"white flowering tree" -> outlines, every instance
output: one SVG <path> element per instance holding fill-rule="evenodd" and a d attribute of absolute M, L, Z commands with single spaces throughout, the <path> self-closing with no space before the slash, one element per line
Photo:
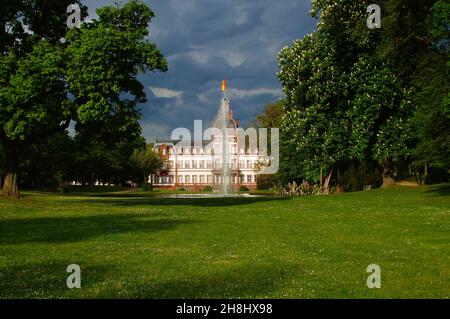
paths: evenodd
<path fill-rule="evenodd" d="M 283 49 L 279 55 L 280 70 L 278 75 L 287 98 L 286 111 L 283 121 L 287 134 L 301 156 L 299 163 L 306 178 L 317 181 L 319 173 L 322 169 L 329 171 L 334 168 L 344 168 L 352 163 L 375 162 L 383 165 L 383 185 L 390 185 L 393 181 L 392 162 L 408 157 L 409 120 L 413 107 L 409 97 L 410 92 L 403 88 L 402 81 L 397 78 L 389 63 L 382 61 L 374 54 L 380 31 L 367 29 L 366 25 L 368 1 L 354 1 L 342 0 L 338 1 L 318 0 L 312 3 L 312 14 L 317 15 L 320 11 L 320 18 L 316 32 L 294 42 L 291 47 Z"/>

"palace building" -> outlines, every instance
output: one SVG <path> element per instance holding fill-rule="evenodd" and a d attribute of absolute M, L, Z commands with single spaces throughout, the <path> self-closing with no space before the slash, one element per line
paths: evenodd
<path fill-rule="evenodd" d="M 151 177 L 154 187 L 180 188 L 200 190 L 207 186 L 211 186 L 215 190 L 220 190 L 225 186 L 228 191 L 238 191 L 241 186 L 245 186 L 249 189 L 255 189 L 257 180 L 257 167 L 259 166 L 260 158 L 257 146 L 253 149 L 245 145 L 239 145 L 239 139 L 235 129 L 239 128 L 239 121 L 234 118 L 228 98 L 224 95 L 221 108 L 212 126 L 225 132 L 225 137 L 212 134 L 210 141 L 197 143 L 193 142 L 185 143 L 166 142 L 156 143 L 154 149 L 162 154 L 165 160 L 166 164 L 159 173 Z M 229 131 L 223 128 L 232 128 Z"/>

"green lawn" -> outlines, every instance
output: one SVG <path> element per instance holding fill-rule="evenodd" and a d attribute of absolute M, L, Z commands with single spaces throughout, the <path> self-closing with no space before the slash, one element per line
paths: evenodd
<path fill-rule="evenodd" d="M 414 298 L 450 298 L 450 184 L 419 189 L 402 187 L 336 195 L 294 198 L 169 199 L 153 198 L 141 193 L 68 195 L 28 192 L 19 200 L 0 198 L 0 298 L 83 298 L 87 297 L 190 298 Z M 82 273 L 82 289 L 69 290 L 66 286 L 66 266 L 74 263 L 80 265 Z M 366 267 L 373 263 L 381 265 L 382 289 L 368 289 L 366 285 Z"/>

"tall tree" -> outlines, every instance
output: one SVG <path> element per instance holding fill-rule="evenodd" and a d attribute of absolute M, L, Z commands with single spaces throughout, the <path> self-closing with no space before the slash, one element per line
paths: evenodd
<path fill-rule="evenodd" d="M 141 148 L 145 146 L 145 139 L 137 134 L 141 131 L 138 125 L 134 134 L 131 130 L 121 133 L 113 130 L 114 126 L 95 124 L 92 123 L 88 126 L 83 126 L 77 125 L 77 134 L 75 138 L 76 147 L 78 155 L 75 162 L 76 172 L 71 179 L 90 184 L 100 181 L 106 183 L 122 184 L 127 181 L 132 180 L 135 174 L 129 161 L 130 156 L 133 152 L 135 148 Z"/>
<path fill-rule="evenodd" d="M 287 97 L 287 102 L 284 126 L 289 133 L 290 140 L 301 154 L 300 162 L 306 178 L 317 180 L 318 170 L 364 163 L 377 162 L 383 166 L 383 181 L 386 186 L 393 183 L 393 163 L 409 159 L 411 152 L 411 117 L 415 110 L 418 101 L 413 100 L 414 92 L 411 82 L 415 69 L 414 62 L 418 60 L 426 45 L 421 37 L 426 16 L 434 1 L 413 1 L 407 6 L 398 1 L 384 0 L 379 2 L 382 9 L 382 28 L 371 30 L 366 25 L 368 1 L 334 0 L 312 0 L 312 15 L 320 18 L 316 31 L 281 51 L 279 57 L 280 68 L 279 77 Z"/>
<path fill-rule="evenodd" d="M 290 147 L 291 143 L 285 143 L 286 139 L 284 135 L 283 137 L 284 131 L 282 124 L 283 117 L 285 110 L 284 110 L 286 101 L 283 98 L 275 102 L 266 104 L 262 112 L 256 115 L 253 123 L 256 128 L 260 127 L 269 129 L 272 128 L 276 128 L 280 129 L 279 158 L 279 169 L 276 175 L 258 175 L 257 182 L 259 189 L 265 189 L 270 188 L 278 184 L 286 182 L 286 183 L 290 180 L 295 179 L 296 174 L 295 169 L 296 166 L 290 166 L 289 161 L 290 163 L 291 158 L 295 158 L 295 152 L 293 152 L 293 148 Z M 268 130 L 268 141 L 271 141 L 270 134 L 272 130 Z M 259 164 L 261 168 L 265 165 Z M 286 172 L 289 176 L 289 178 L 286 177 Z M 272 148 L 270 144 L 268 148 Z"/>
<path fill-rule="evenodd" d="M 72 172 L 75 162 L 78 157 L 76 145 L 73 139 L 65 131 L 56 133 L 49 137 L 28 145 L 23 149 L 19 168 L 20 172 L 20 180 L 21 184 L 30 187 L 49 187 L 54 189 L 63 187 L 65 182 L 71 180 Z"/>
<path fill-rule="evenodd" d="M 118 130 L 125 130 L 136 123 L 136 106 L 145 101 L 145 94 L 142 86 L 137 79 L 137 74 L 147 71 L 167 71 L 167 63 L 155 45 L 148 41 L 148 25 L 154 16 L 153 11 L 141 1 L 133 0 L 121 7 L 115 6 L 102 8 L 97 10 L 99 18 L 89 23 L 84 23 L 80 29 L 69 30 L 66 26 L 66 8 L 73 0 L 8 1 L 2 7 L 5 13 L 0 20 L 0 139 L 6 158 L 5 176 L 2 193 L 8 196 L 19 196 L 17 185 L 17 178 L 20 156 L 25 146 L 41 138 L 66 129 L 72 120 L 83 125 L 92 122 L 103 122 L 113 118 L 121 118 L 115 123 Z M 86 8 L 82 8 L 85 16 Z"/>
<path fill-rule="evenodd" d="M 450 94 L 449 90 L 450 84 L 450 60 L 448 55 L 450 47 L 450 40 L 448 34 L 448 27 L 450 23 L 450 3 L 441 0 L 435 2 L 425 23 L 426 29 L 420 39 L 428 44 L 418 58 L 416 70 L 411 82 L 415 90 L 415 99 L 419 106 L 414 117 L 414 132 L 415 142 L 412 152 L 412 166 L 416 174 L 418 183 L 423 184 L 430 173 L 437 172 L 440 176 L 431 176 L 431 180 L 446 181 L 446 172 L 450 166 Z"/>

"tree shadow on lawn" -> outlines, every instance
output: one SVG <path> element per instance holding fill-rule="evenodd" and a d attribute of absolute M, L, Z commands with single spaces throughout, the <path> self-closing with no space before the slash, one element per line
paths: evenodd
<path fill-rule="evenodd" d="M 166 280 L 157 283 L 147 282 L 131 282 L 126 285 L 124 293 L 133 298 L 196 298 L 258 298 L 273 297 L 283 284 L 287 280 L 294 274 L 299 271 L 290 265 L 282 264 L 275 265 L 271 264 L 254 264 L 248 264 L 220 267 L 213 267 L 207 272 L 195 275 L 190 277 L 188 273 L 181 273 L 179 278 Z"/>
<path fill-rule="evenodd" d="M 181 270 L 177 278 L 166 278 L 163 273 L 154 281 L 140 276 L 142 269 L 133 272 L 133 268 L 127 268 L 127 274 L 122 273 L 123 269 L 113 263 L 105 264 L 90 264 L 85 261 L 80 261 L 82 289 L 69 290 L 66 285 L 67 276 L 66 267 L 72 263 L 79 263 L 75 260 L 69 259 L 64 262 L 60 261 L 49 263 L 35 263 L 16 265 L 9 267 L 0 267 L 0 278 L 3 284 L 0 293 L 0 298 L 147 298 L 254 298 L 273 297 L 286 281 L 300 271 L 292 265 L 280 264 L 243 264 L 223 267 L 213 266 L 206 272 L 199 273 L 195 275 Z"/>
<path fill-rule="evenodd" d="M 282 201 L 289 200 L 289 197 L 249 197 L 213 198 L 170 198 L 144 197 L 131 197 L 109 196 L 105 199 L 101 198 L 88 198 L 77 201 L 77 203 L 92 204 L 100 204 L 121 206 L 126 207 L 139 205 L 168 206 L 185 206 L 208 207 L 220 207 L 233 206 L 246 205 L 263 202 Z"/>
<path fill-rule="evenodd" d="M 424 192 L 426 193 L 430 193 L 434 194 L 438 196 L 450 196 L 450 183 L 446 183 L 444 184 L 432 185 L 428 186 L 428 189 Z"/>
<path fill-rule="evenodd" d="M 59 260 L 45 263 L 32 263 L 10 266 L 6 266 L 0 267 L 0 279 L 1 283 L 0 298 L 62 298 L 66 294 L 77 298 L 77 293 L 84 289 L 75 289 L 71 290 L 67 287 L 66 283 L 67 277 L 71 274 L 66 271 L 68 265 L 74 263 L 79 265 L 81 269 L 81 282 L 82 288 L 87 288 L 92 286 L 96 283 L 106 281 L 109 276 L 113 276 L 114 272 L 114 268 L 110 265 L 106 264 L 89 264 L 85 262 L 81 262 L 75 258 L 69 258 L 64 262 Z"/>
<path fill-rule="evenodd" d="M 139 232 L 150 233 L 171 229 L 178 226 L 191 224 L 200 222 L 189 219 L 148 219 L 156 215 L 136 215 L 131 214 L 121 215 L 117 214 L 115 215 L 100 215 L 77 217 L 50 217 L 36 218 L 10 219 L 0 220 L 0 244 L 44 243 L 62 243 L 83 241 L 95 237 L 125 233 Z"/>

